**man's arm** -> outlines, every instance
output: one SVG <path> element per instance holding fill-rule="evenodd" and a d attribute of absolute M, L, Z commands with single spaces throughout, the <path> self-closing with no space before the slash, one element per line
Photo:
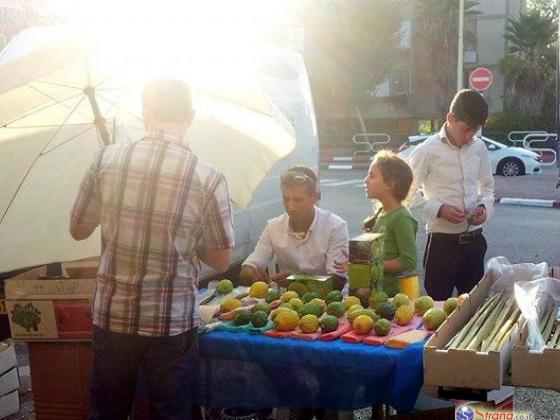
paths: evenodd
<path fill-rule="evenodd" d="M 75 241 L 80 241 L 88 238 L 95 231 L 96 227 L 97 226 L 93 226 L 81 225 L 77 224 L 75 225 L 71 223 L 70 228 L 70 233 L 73 239 L 77 240 Z"/>
<path fill-rule="evenodd" d="M 227 184 L 223 176 L 219 173 L 212 183 L 207 201 L 208 203 L 203 211 L 203 217 L 202 224 L 203 228 L 201 242 L 196 251 L 198 258 L 207 265 L 219 272 L 225 272 L 229 268 L 232 252 L 234 245 L 234 234 L 232 216 L 232 212 Z"/>
<path fill-rule="evenodd" d="M 222 249 L 218 248 L 206 248 L 197 250 L 197 255 L 200 260 L 205 264 L 209 266 L 215 270 L 220 273 L 224 272 L 228 270 L 231 259 L 232 252 L 231 248 Z"/>
<path fill-rule="evenodd" d="M 269 283 L 271 280 L 265 268 L 261 267 L 255 267 L 248 265 L 242 265 L 241 268 L 239 278 L 241 285 L 249 286 L 258 281 L 264 281 Z"/>
<path fill-rule="evenodd" d="M 348 276 L 347 271 L 347 264 L 343 268 L 340 263 L 347 263 L 348 258 L 349 235 L 348 234 L 347 223 L 343 222 L 341 225 L 332 231 L 329 237 L 329 243 L 327 251 L 326 269 L 328 274 L 333 277 L 334 287 L 339 290 L 343 288 Z"/>
<path fill-rule="evenodd" d="M 69 230 L 72 237 L 76 240 L 83 240 L 89 237 L 93 233 L 100 222 L 101 204 L 101 200 L 99 192 L 96 187 L 96 174 L 100 164 L 103 152 L 103 148 L 96 156 L 92 164 L 83 179 L 77 196 L 72 209 L 71 213 Z"/>
<path fill-rule="evenodd" d="M 240 276 L 240 282 L 244 285 L 250 285 L 256 281 L 270 281 L 270 278 L 266 272 L 266 268 L 274 256 L 274 252 L 269 224 L 267 224 L 261 234 L 254 250 L 244 262 L 241 269 Z"/>

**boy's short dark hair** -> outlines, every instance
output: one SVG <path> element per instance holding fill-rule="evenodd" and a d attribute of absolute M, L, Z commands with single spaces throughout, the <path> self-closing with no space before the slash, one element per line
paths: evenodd
<path fill-rule="evenodd" d="M 488 105 L 482 96 L 477 91 L 470 89 L 463 89 L 455 95 L 451 103 L 449 111 L 454 113 L 458 119 L 460 121 L 464 122 L 473 128 L 477 128 L 485 124 L 485 123 L 488 118 Z"/>
<path fill-rule="evenodd" d="M 148 82 L 143 89 L 142 97 L 143 105 L 148 108 L 154 117 L 163 122 L 176 123 L 184 123 L 193 114 L 191 93 L 190 89 L 184 82 L 174 79 L 161 79 Z"/>

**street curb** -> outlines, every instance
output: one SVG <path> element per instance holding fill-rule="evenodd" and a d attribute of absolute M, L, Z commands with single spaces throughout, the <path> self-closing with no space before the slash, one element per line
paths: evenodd
<path fill-rule="evenodd" d="M 521 198 L 515 198 L 506 197 L 502 198 L 496 198 L 495 201 L 496 204 L 505 205 L 512 205 L 521 206 L 536 207 L 551 208 L 560 209 L 560 200 L 535 199 Z"/>
<path fill-rule="evenodd" d="M 367 170 L 373 157 L 334 157 L 329 160 L 320 160 L 320 167 L 324 169 L 335 170 Z"/>

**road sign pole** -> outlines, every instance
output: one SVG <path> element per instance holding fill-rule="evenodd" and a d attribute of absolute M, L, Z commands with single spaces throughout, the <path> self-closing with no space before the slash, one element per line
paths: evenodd
<path fill-rule="evenodd" d="M 464 0 L 460 0 L 459 9 L 458 47 L 457 68 L 457 91 L 460 91 L 463 87 L 463 71 L 464 49 Z"/>
<path fill-rule="evenodd" d="M 557 181 L 556 188 L 560 188 L 560 145 L 559 146 L 560 140 L 560 0 L 557 0 L 557 9 L 558 17 L 557 15 L 558 25 L 558 39 L 556 67 L 556 111 L 555 116 L 556 142 L 555 146 L 556 152 L 557 176 Z"/>

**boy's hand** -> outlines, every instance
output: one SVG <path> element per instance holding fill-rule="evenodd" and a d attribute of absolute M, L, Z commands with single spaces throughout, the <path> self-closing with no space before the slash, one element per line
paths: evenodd
<path fill-rule="evenodd" d="M 440 208 L 438 215 L 438 217 L 442 218 L 454 224 L 458 224 L 464 222 L 466 219 L 466 214 L 464 210 L 455 206 L 448 204 L 443 204 Z"/>
<path fill-rule="evenodd" d="M 471 225 L 478 226 L 482 224 L 486 221 L 487 215 L 486 210 L 484 205 L 479 205 L 474 211 L 472 215 L 471 219 L 469 222 Z"/>
<path fill-rule="evenodd" d="M 286 287 L 288 284 L 287 278 L 292 274 L 288 272 L 279 272 L 281 273 L 276 273 L 271 275 L 270 277 L 270 281 L 277 283 L 278 285 L 282 287 Z"/>

